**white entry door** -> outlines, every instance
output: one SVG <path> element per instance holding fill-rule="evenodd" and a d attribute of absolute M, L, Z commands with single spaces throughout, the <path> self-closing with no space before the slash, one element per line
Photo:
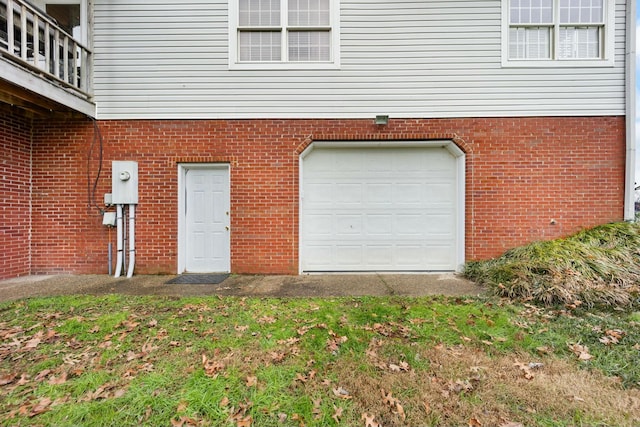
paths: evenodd
<path fill-rule="evenodd" d="M 182 249 L 184 253 L 184 271 L 195 273 L 230 272 L 230 224 L 229 171 L 228 167 L 211 167 L 206 168 L 200 167 L 184 168 L 184 198 L 183 202 L 184 212 L 184 242 Z"/>

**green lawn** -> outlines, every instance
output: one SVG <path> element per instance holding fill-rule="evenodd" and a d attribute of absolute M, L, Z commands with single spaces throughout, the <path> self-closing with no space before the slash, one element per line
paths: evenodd
<path fill-rule="evenodd" d="M 540 308 L 495 298 L 342 298 L 316 299 L 200 298 L 177 299 L 119 296 L 82 296 L 33 299 L 0 304 L 0 425 L 112 426 L 320 426 L 437 425 L 514 426 L 637 425 L 640 415 L 640 313 L 613 310 L 606 312 Z"/>

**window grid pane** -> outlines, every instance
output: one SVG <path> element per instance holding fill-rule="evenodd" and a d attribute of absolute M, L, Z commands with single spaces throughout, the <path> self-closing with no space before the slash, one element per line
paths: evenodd
<path fill-rule="evenodd" d="M 553 22 L 553 0 L 512 0 L 510 4 L 510 24 L 549 24 Z"/>
<path fill-rule="evenodd" d="M 590 27 L 564 27 L 560 29 L 559 37 L 558 58 L 563 59 L 594 59 L 600 57 L 600 37 L 598 28 Z"/>
<path fill-rule="evenodd" d="M 330 0 L 288 0 L 288 25 L 293 26 L 330 26 Z"/>
<path fill-rule="evenodd" d="M 239 57 L 240 61 L 257 62 L 268 62 L 281 61 L 281 32 L 275 31 L 262 31 L 243 31 L 239 33 Z"/>
<path fill-rule="evenodd" d="M 551 55 L 550 42 L 550 28 L 546 27 L 528 27 L 524 28 L 511 28 L 509 35 L 509 57 L 512 59 L 550 59 Z"/>
<path fill-rule="evenodd" d="M 292 31 L 288 33 L 288 46 L 289 60 L 293 62 L 312 62 L 329 61 L 331 52 L 330 36 L 330 32 L 326 31 Z"/>
<path fill-rule="evenodd" d="M 280 26 L 280 0 L 239 0 L 239 26 L 252 26 L 256 27 L 261 26 Z"/>
<path fill-rule="evenodd" d="M 587 24 L 602 23 L 604 16 L 604 0 L 560 0 L 560 24 Z"/>

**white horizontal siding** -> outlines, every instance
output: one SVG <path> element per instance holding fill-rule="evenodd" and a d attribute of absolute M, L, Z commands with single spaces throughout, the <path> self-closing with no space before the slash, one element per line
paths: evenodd
<path fill-rule="evenodd" d="M 340 69 L 315 70 L 228 70 L 228 45 L 227 0 L 146 0 L 94 0 L 95 95 L 100 119 L 159 118 L 297 118 L 372 117 L 380 113 L 395 117 L 474 117 L 542 115 L 624 115 L 624 74 L 625 0 L 616 0 L 615 66 L 595 68 L 505 68 L 501 66 L 501 0 L 484 1 L 460 0 L 435 1 L 429 0 L 341 0 L 341 30 Z"/>

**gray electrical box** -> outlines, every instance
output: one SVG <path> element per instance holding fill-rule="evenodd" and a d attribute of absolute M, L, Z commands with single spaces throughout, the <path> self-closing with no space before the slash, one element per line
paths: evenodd
<path fill-rule="evenodd" d="M 112 226 L 112 227 L 116 225 L 116 213 L 114 212 L 104 212 L 103 217 L 103 225 L 108 226 Z"/>
<path fill-rule="evenodd" d="M 138 204 L 138 166 L 136 161 L 112 161 L 112 204 Z"/>

